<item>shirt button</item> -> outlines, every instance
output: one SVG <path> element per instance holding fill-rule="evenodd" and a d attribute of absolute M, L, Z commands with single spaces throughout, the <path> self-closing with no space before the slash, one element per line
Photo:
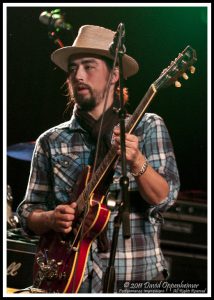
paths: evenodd
<path fill-rule="evenodd" d="M 69 165 L 69 161 L 65 160 L 62 160 L 61 162 L 64 167 L 68 167 Z"/>

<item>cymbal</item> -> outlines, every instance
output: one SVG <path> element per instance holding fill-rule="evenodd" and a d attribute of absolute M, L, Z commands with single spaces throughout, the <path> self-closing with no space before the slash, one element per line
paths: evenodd
<path fill-rule="evenodd" d="M 33 152 L 34 151 L 35 143 L 33 140 L 32 142 L 20 143 L 15 144 L 8 147 L 7 150 L 7 155 L 10 157 L 18 159 L 27 161 L 31 161 Z"/>

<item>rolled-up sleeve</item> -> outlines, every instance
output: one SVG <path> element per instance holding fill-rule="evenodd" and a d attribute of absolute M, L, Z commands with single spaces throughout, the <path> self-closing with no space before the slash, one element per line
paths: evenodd
<path fill-rule="evenodd" d="M 142 147 L 142 151 L 147 158 L 150 165 L 162 176 L 163 176 L 168 183 L 169 187 L 169 192 L 166 198 L 162 200 L 160 204 L 151 207 L 151 211 L 164 211 L 168 209 L 174 203 L 177 198 L 180 187 L 180 182 L 178 170 L 174 151 L 171 139 L 167 128 L 162 118 L 155 114 L 146 114 L 144 124 L 143 126 L 138 126 L 136 132 L 139 138 L 140 146 Z"/>

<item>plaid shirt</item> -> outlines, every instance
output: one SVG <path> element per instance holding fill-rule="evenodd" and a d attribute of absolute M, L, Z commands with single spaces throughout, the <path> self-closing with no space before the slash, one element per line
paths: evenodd
<path fill-rule="evenodd" d="M 165 261 L 160 248 L 159 238 L 161 223 L 161 212 L 166 210 L 173 204 L 177 197 L 180 185 L 178 172 L 172 145 L 168 132 L 162 118 L 155 114 L 149 113 L 145 113 L 134 132 L 139 140 L 139 146 L 151 166 L 160 174 L 165 178 L 169 185 L 169 195 L 158 205 L 150 205 L 143 199 L 139 197 L 134 197 L 130 199 L 130 227 L 131 237 L 127 239 L 123 238 L 122 225 L 119 232 L 115 261 L 116 280 L 150 280 L 166 267 Z M 21 224 L 27 234 L 33 234 L 27 227 L 26 219 L 31 211 L 37 209 L 50 210 L 60 203 L 66 203 L 84 166 L 92 165 L 96 146 L 90 139 L 90 137 L 80 126 L 73 115 L 71 120 L 50 129 L 42 134 L 37 140 L 32 161 L 28 186 L 24 199 L 17 209 Z M 98 293 L 102 291 L 103 286 L 102 278 L 109 261 L 110 252 L 104 253 L 99 253 L 97 249 L 97 241 L 92 242 L 91 253 L 88 257 L 88 261 L 83 281 L 87 278 L 87 274 L 93 269 L 92 292 Z M 119 194 L 120 188 L 121 166 L 118 162 L 114 175 L 113 180 L 109 190 L 113 193 Z M 127 168 L 127 175 L 129 178 L 129 190 L 131 195 L 138 195 L 133 192 L 138 190 L 137 184 L 128 167 Z M 112 238 L 114 227 L 114 219 L 118 212 L 113 210 L 108 223 L 108 236 L 110 242 Z"/>

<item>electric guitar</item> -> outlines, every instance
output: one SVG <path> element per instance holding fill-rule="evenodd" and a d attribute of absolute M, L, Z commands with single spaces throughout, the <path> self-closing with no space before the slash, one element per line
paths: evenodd
<path fill-rule="evenodd" d="M 89 165 L 83 172 L 82 177 L 77 184 L 77 189 L 74 200 L 77 202 L 77 215 L 74 221 L 74 227 L 71 233 L 65 236 L 59 233 L 51 231 L 41 236 L 37 252 L 35 256 L 35 260 L 33 274 L 33 287 L 42 290 L 46 293 L 77 293 L 81 285 L 91 244 L 104 229 L 110 217 L 110 212 L 103 202 L 106 193 L 110 183 L 115 163 L 118 156 L 113 145 L 95 172 L 91 175 L 91 168 Z M 197 61 L 196 52 L 191 46 L 187 46 L 169 66 L 163 70 L 158 78 L 150 87 L 126 125 L 126 132 L 131 133 L 133 132 L 155 95 L 161 88 L 169 86 L 173 84 L 178 87 L 182 84 L 177 79 L 183 76 L 184 79 L 188 79 L 187 71 L 193 74 L 195 71 L 193 64 Z"/>

